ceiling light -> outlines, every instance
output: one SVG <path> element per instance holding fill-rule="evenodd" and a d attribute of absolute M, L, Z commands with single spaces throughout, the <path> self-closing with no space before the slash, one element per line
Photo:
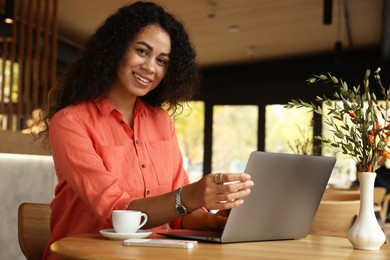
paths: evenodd
<path fill-rule="evenodd" d="M 5 23 L 12 24 L 13 22 L 13 13 L 14 1 L 12 0 L 6 0 L 5 3 L 5 17 L 4 21 Z"/>
<path fill-rule="evenodd" d="M 208 18 L 210 18 L 211 19 L 216 17 L 216 3 L 214 2 L 210 2 L 210 10 L 208 14 Z"/>
<path fill-rule="evenodd" d="M 240 27 L 237 25 L 232 25 L 230 26 L 229 26 L 228 30 L 230 30 L 228 31 L 232 33 L 239 32 L 240 31 Z"/>
<path fill-rule="evenodd" d="M 9 18 L 5 18 L 4 21 L 4 22 L 8 24 L 12 24 L 13 23 L 13 19 Z"/>

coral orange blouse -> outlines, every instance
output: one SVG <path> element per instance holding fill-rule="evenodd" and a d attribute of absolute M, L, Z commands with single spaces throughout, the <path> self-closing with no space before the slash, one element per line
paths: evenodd
<path fill-rule="evenodd" d="M 45 258 L 55 258 L 50 252 L 49 248 L 50 244 L 59 239 L 73 234 L 93 232 L 97 232 L 101 229 L 112 228 L 111 219 L 111 211 L 115 209 L 126 209 L 132 200 L 170 192 L 189 183 L 188 177 L 182 166 L 182 157 L 178 144 L 172 120 L 163 109 L 150 106 L 137 99 L 133 115 L 134 120 L 133 131 L 122 119 L 122 114 L 115 109 L 108 99 L 101 97 L 92 102 L 87 102 L 67 107 L 57 112 L 51 120 L 49 134 L 58 182 L 55 192 L 55 197 L 51 204 L 51 228 L 52 234 L 46 249 Z M 180 226 L 181 218 L 169 223 L 175 228 Z"/>

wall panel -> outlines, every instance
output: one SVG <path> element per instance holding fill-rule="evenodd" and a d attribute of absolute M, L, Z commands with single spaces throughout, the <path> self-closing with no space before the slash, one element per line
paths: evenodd
<path fill-rule="evenodd" d="M 27 127 L 26 122 L 30 117 L 33 110 L 41 107 L 45 100 L 49 89 L 55 84 L 56 78 L 57 44 L 57 18 L 58 0 L 0 0 L 1 14 L 0 24 L 2 22 L 0 40 L 1 44 L 0 49 L 2 61 L 0 71 L 0 129 L 5 130 L 18 131 Z M 13 1 L 13 24 L 5 24 L 4 20 L 6 1 Z"/>

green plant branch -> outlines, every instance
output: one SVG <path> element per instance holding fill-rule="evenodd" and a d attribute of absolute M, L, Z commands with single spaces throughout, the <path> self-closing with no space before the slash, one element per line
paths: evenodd
<path fill-rule="evenodd" d="M 302 100 L 291 100 L 285 107 L 289 108 L 296 107 L 305 107 L 310 109 L 323 117 L 324 123 L 328 125 L 333 136 L 331 139 L 321 136 L 315 136 L 315 138 L 336 148 L 340 149 L 342 153 L 350 156 L 355 159 L 357 165 L 358 171 L 374 171 L 377 163 L 382 157 L 390 158 L 388 139 L 390 127 L 388 111 L 390 107 L 389 101 L 390 89 L 384 89 L 379 73 L 380 67 L 374 73 L 374 78 L 380 89 L 381 99 L 385 102 L 385 106 L 379 104 L 378 100 L 373 90 L 370 89 L 370 81 L 371 71 L 367 69 L 363 81 L 363 88 L 359 85 L 350 88 L 347 83 L 340 78 L 337 78 L 329 73 L 326 75 L 315 75 L 311 78 L 307 79 L 307 84 L 312 85 L 321 82 L 325 84 L 331 84 L 338 90 L 332 95 L 337 103 L 323 95 L 323 97 L 317 96 L 315 100 L 319 103 L 329 108 L 329 112 L 325 114 L 322 109 L 321 105 L 317 105 L 312 102 L 306 102 Z M 383 120 L 385 125 L 381 126 L 379 123 L 379 120 Z"/>

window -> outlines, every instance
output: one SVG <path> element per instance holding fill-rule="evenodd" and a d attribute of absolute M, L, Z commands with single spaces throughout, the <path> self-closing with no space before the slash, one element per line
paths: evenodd
<path fill-rule="evenodd" d="M 213 107 L 212 159 L 212 172 L 243 172 L 250 154 L 252 151 L 257 150 L 258 107 L 251 105 L 217 105 Z"/>
<path fill-rule="evenodd" d="M 183 157 L 184 169 L 186 170 L 190 180 L 192 182 L 199 180 L 203 175 L 203 165 L 204 143 L 204 102 L 198 101 L 192 101 L 183 107 L 183 112 L 179 115 L 173 117 L 179 144 Z"/>
<path fill-rule="evenodd" d="M 17 63 L 13 63 L 13 65 L 11 68 L 11 61 L 9 60 L 4 61 L 3 59 L 0 59 L 0 103 L 11 105 L 18 102 L 18 87 L 19 67 Z M 4 130 L 11 129 L 16 130 L 17 124 L 17 119 L 15 115 L 11 115 L 9 119 L 7 114 L 0 114 L 0 130 Z M 11 123 L 11 127 L 7 126 L 10 121 Z M 10 72 L 12 68 L 12 73 Z M 13 76 L 11 79 L 11 74 Z"/>
<path fill-rule="evenodd" d="M 267 105 L 265 110 L 266 115 L 265 130 L 265 150 L 269 152 L 294 153 L 297 154 L 312 154 L 313 126 L 312 124 L 313 120 L 313 114 L 308 108 L 298 108 L 288 109 L 283 107 L 283 105 Z"/>
<path fill-rule="evenodd" d="M 11 63 L 9 60 L 3 61 L 3 59 L 0 59 L 0 70 L 5 73 L 0 73 L 0 100 L 4 102 L 5 103 L 13 102 L 14 103 L 18 102 L 18 78 L 19 72 L 18 70 L 19 68 L 17 63 L 14 63 L 12 70 L 13 74 L 13 78 L 11 78 Z"/>

